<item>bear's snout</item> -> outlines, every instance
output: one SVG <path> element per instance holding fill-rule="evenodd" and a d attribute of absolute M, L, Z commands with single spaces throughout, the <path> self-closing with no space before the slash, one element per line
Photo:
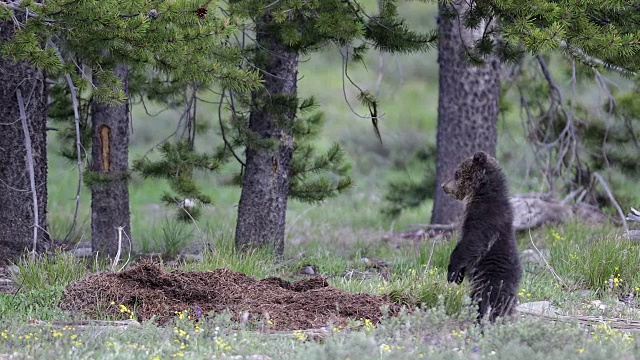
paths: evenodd
<path fill-rule="evenodd" d="M 442 183 L 441 186 L 443 190 L 446 194 L 450 194 L 452 192 L 452 188 L 450 184 L 452 182 L 448 181 L 446 181 Z"/>

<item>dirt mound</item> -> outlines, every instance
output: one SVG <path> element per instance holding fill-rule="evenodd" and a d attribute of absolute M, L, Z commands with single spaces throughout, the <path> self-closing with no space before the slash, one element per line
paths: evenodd
<path fill-rule="evenodd" d="M 133 310 L 138 320 L 148 320 L 154 317 L 161 325 L 175 316 L 175 312 L 186 310 L 192 315 L 197 316 L 211 312 L 219 313 L 229 309 L 237 322 L 248 315 L 248 321 L 264 320 L 267 313 L 271 329 L 277 330 L 289 330 L 315 328 L 331 323 L 335 325 L 344 325 L 349 318 L 356 319 L 364 318 L 376 323 L 382 318 L 381 307 L 387 305 L 391 315 L 399 310 L 398 306 L 389 302 L 382 296 L 367 294 L 350 294 L 328 285 L 325 279 L 317 277 L 291 282 L 275 277 L 257 280 L 243 274 L 226 269 L 219 269 L 212 271 L 190 272 L 175 270 L 168 272 L 152 262 L 145 262 L 123 272 L 94 274 L 73 282 L 66 288 L 60 307 L 72 311 L 79 311 L 91 317 L 129 318 L 129 312 L 121 312 L 121 305 Z"/>

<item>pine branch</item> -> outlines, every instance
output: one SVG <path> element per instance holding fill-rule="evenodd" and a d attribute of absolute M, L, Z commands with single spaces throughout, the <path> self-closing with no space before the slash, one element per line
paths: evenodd
<path fill-rule="evenodd" d="M 627 69 L 623 67 L 608 63 L 602 60 L 589 55 L 586 52 L 579 48 L 568 44 L 564 41 L 560 41 L 560 46 L 565 47 L 569 52 L 577 54 L 581 60 L 583 60 L 588 65 L 592 66 L 599 65 L 611 70 L 624 74 L 628 76 L 636 76 L 637 72 Z"/>
<path fill-rule="evenodd" d="M 342 90 L 344 99 L 349 108 L 353 114 L 360 118 L 365 119 L 370 119 L 377 123 L 378 117 L 359 115 L 361 114 L 357 113 L 349 101 L 346 91 L 346 83 L 345 78 L 361 93 L 365 92 L 348 76 L 348 56 L 349 52 L 347 47 L 346 50 L 346 54 L 343 53 L 341 48 L 340 48 L 339 44 L 336 44 L 342 57 L 342 61 L 343 65 L 342 70 Z"/>

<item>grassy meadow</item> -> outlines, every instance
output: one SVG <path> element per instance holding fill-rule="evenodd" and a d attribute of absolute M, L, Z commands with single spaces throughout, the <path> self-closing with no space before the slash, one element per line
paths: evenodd
<path fill-rule="evenodd" d="M 165 181 L 145 180 L 134 174 L 130 186 L 132 234 L 135 252 L 176 252 L 193 241 L 204 240 L 214 243 L 214 250 L 205 254 L 203 261 L 182 265 L 185 270 L 208 270 L 224 267 L 258 278 L 273 276 L 291 278 L 309 264 L 332 285 L 349 292 L 382 294 L 407 307 L 400 316 L 385 319 L 377 326 L 356 318 L 348 327 L 332 328 L 321 341 L 306 332 L 266 333 L 248 325 L 231 322 L 229 315 L 209 316 L 195 323 L 185 312 L 164 328 L 151 322 L 121 327 L 58 326 L 56 321 L 82 320 L 82 315 L 57 308 L 66 284 L 92 271 L 108 269 L 102 264 L 80 261 L 68 254 L 57 254 L 37 261 L 25 260 L 15 266 L 13 276 L 20 288 L 16 294 L 0 294 L 0 359 L 80 358 L 85 359 L 438 359 L 633 359 L 640 356 L 636 331 L 640 329 L 640 313 L 632 296 L 625 304 L 618 299 L 640 292 L 640 250 L 636 244 L 620 239 L 621 229 L 613 226 L 591 227 L 575 221 L 518 235 L 519 249 L 542 249 L 548 264 L 526 263 L 519 302 L 549 301 L 563 321 L 522 315 L 515 321 L 480 327 L 473 325 L 474 311 L 469 308 L 466 283 L 461 286 L 446 283 L 446 267 L 454 242 L 444 240 L 416 242 L 393 239 L 389 234 L 429 222 L 431 203 L 427 202 L 392 219 L 382 214 L 386 184 L 397 178 L 421 179 L 425 167 L 412 159 L 416 152 L 435 142 L 437 111 L 437 53 L 433 50 L 421 54 L 394 56 L 369 55 L 366 68 L 351 67 L 351 76 L 363 87 L 379 91 L 383 116 L 380 126 L 384 145 L 380 145 L 369 121 L 354 114 L 347 103 L 360 115 L 366 112 L 357 105 L 354 88 L 347 84 L 343 89 L 338 48 L 332 47 L 309 56 L 300 64 L 300 95 L 317 97 L 327 121 L 318 145 L 325 148 L 337 141 L 345 147 L 352 166 L 355 186 L 345 195 L 316 204 L 289 202 L 285 260 L 278 264 L 267 250 L 240 255 L 232 248 L 239 188 L 228 183 L 239 166 L 230 164 L 216 174 L 198 174 L 201 186 L 215 200 L 196 224 L 181 224 L 173 220 L 173 210 L 161 205 L 160 195 L 169 189 Z M 532 151 L 525 141 L 517 101 L 500 118 L 499 157 L 510 179 L 512 193 L 540 190 L 541 177 L 526 171 L 534 162 Z M 50 141 L 48 214 L 52 238 L 62 238 L 67 234 L 74 212 L 77 177 L 76 166 L 56 154 L 58 142 L 53 134 Z M 168 111 L 150 118 L 140 104 L 133 108 L 132 160 L 138 158 L 171 132 L 177 115 Z M 410 1 L 401 10 L 411 24 L 425 30 L 435 26 L 435 6 Z M 90 192 L 83 186 L 78 225 L 70 238 L 77 242 L 90 241 Z M 201 151 L 222 141 L 215 125 L 217 110 L 214 105 L 203 104 L 198 107 L 201 119 L 213 125 L 198 145 Z M 384 272 L 369 268 L 363 258 L 383 260 L 389 264 Z M 635 184 L 622 181 L 618 191 L 632 193 Z M 585 91 L 586 101 L 599 95 Z"/>

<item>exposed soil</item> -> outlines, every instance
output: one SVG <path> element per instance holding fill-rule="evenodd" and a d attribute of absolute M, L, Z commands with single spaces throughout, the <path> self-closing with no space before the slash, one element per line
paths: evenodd
<path fill-rule="evenodd" d="M 226 269 L 219 269 L 212 271 L 189 272 L 178 270 L 168 272 L 152 262 L 143 262 L 128 270 L 118 273 L 102 273 L 90 275 L 72 283 L 66 288 L 61 304 L 62 309 L 81 312 L 92 318 L 109 316 L 124 319 L 129 317 L 128 313 L 120 311 L 120 304 L 134 310 L 138 320 L 148 320 L 154 317 L 162 325 L 174 317 L 176 312 L 186 310 L 195 317 L 211 312 L 220 313 L 229 309 L 235 321 L 268 321 L 270 330 L 290 330 L 316 328 L 330 323 L 336 326 L 345 325 L 349 319 L 369 319 L 376 324 L 382 317 L 381 307 L 387 306 L 391 315 L 399 312 L 399 307 L 381 296 L 368 294 L 350 294 L 329 285 L 325 279 L 317 277 L 291 282 L 275 277 L 258 280 L 237 272 Z"/>

